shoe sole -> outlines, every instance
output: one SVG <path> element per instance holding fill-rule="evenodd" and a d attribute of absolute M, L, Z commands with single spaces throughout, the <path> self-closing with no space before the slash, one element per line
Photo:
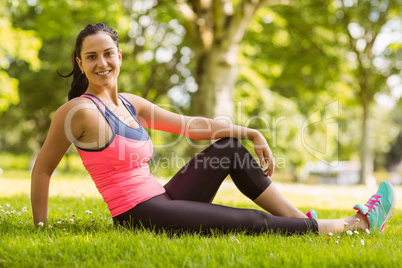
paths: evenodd
<path fill-rule="evenodd" d="M 395 210 L 396 202 L 396 195 L 394 187 L 391 183 L 387 182 L 388 183 L 391 185 L 393 193 L 393 198 L 392 202 L 391 207 L 385 219 L 385 220 L 380 229 L 380 232 L 383 232 L 384 230 L 385 225 L 392 216 Z"/>

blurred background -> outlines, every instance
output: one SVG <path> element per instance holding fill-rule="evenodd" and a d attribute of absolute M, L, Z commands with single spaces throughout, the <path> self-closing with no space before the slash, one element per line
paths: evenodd
<path fill-rule="evenodd" d="M 119 82 L 120 92 L 129 92 L 143 97 L 168 110 L 188 115 L 195 115 L 230 121 L 243 126 L 259 129 L 268 140 L 277 162 L 274 180 L 290 182 L 344 184 L 373 184 L 386 179 L 400 185 L 402 172 L 402 0 L 302 0 L 298 1 L 198 0 L 189 1 L 145 0 L 1 0 L 0 5 L 0 177 L 29 178 L 30 169 L 46 137 L 52 116 L 59 106 L 66 102 L 71 80 L 62 78 L 57 73 L 67 74 L 72 70 L 71 57 L 77 34 L 88 24 L 103 22 L 118 32 L 123 61 Z M 207 145 L 176 135 L 149 130 L 155 149 L 150 164 L 152 172 L 158 177 L 169 178 L 196 152 Z M 55 172 L 55 176 L 80 177 L 86 174 L 75 148 L 71 146 Z M 245 145 L 253 152 L 252 143 L 244 141 Z"/>

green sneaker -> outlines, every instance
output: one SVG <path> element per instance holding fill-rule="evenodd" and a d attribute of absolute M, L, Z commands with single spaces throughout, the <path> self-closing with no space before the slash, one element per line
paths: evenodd
<path fill-rule="evenodd" d="M 383 181 L 379 187 L 377 192 L 369 199 L 367 203 L 363 205 L 357 203 L 353 208 L 357 210 L 362 214 L 366 216 L 368 222 L 368 226 L 371 231 L 375 231 L 379 230 L 381 233 L 384 229 L 384 226 L 391 217 L 395 209 L 396 202 L 396 198 L 394 190 L 392 184 L 387 181 Z"/>

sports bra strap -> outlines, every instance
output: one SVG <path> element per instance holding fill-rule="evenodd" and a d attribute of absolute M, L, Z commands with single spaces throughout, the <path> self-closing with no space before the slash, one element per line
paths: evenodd
<path fill-rule="evenodd" d="M 94 103 L 104 115 L 106 111 L 105 104 L 97 98 L 97 97 L 90 94 L 84 94 L 80 96 L 83 97 L 91 99 Z M 119 99 L 120 99 L 130 112 L 136 117 L 137 115 L 136 111 L 133 105 L 125 98 L 122 95 L 118 94 Z"/>
<path fill-rule="evenodd" d="M 84 94 L 80 96 L 83 97 L 91 99 L 98 108 L 103 114 L 104 115 L 105 115 L 106 109 L 106 108 L 103 102 L 102 102 L 96 97 L 92 95 L 88 94 Z"/>
<path fill-rule="evenodd" d="M 119 94 L 118 95 L 118 96 L 123 103 L 132 114 L 136 117 L 137 115 L 136 111 L 134 107 L 126 98 Z"/>

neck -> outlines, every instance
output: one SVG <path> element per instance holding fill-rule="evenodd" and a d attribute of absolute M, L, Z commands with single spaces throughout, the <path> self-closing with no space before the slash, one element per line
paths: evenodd
<path fill-rule="evenodd" d="M 112 103 L 118 106 L 117 88 L 117 84 L 116 87 L 111 88 L 99 87 L 91 87 L 90 85 L 84 94 L 90 94 L 95 96 L 101 100 L 105 103 Z"/>

